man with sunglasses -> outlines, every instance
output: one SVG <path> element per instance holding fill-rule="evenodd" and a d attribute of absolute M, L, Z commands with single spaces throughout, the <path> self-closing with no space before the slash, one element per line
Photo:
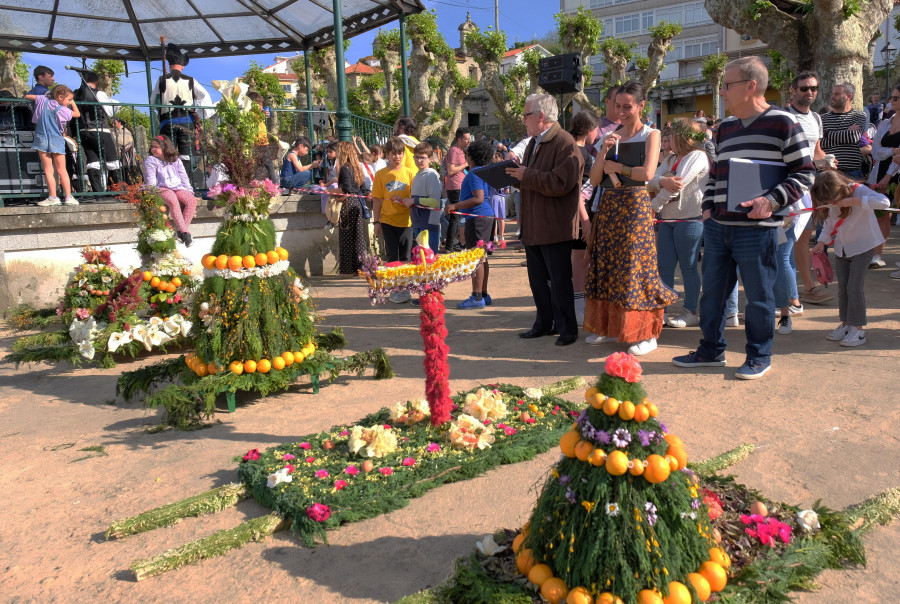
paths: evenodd
<path fill-rule="evenodd" d="M 813 151 L 813 159 L 818 167 L 826 167 L 825 154 L 821 146 L 821 140 L 824 134 L 822 120 L 819 114 L 811 110 L 811 105 L 816 101 L 819 89 L 817 74 L 811 71 L 803 71 L 794 78 L 791 85 L 791 102 L 786 106 L 786 110 L 795 116 L 803 129 L 810 147 Z M 797 235 L 797 240 L 794 249 L 794 257 L 804 288 L 799 297 L 801 301 L 814 304 L 821 304 L 833 298 L 833 294 L 828 293 L 824 288 L 814 283 L 812 278 L 810 261 L 809 242 L 812 232 L 812 221 L 809 213 L 804 213 L 797 217 L 798 227 L 802 229 Z M 806 207 L 811 207 L 808 197 L 803 197 L 807 203 Z M 802 306 L 798 309 L 802 312 Z"/>

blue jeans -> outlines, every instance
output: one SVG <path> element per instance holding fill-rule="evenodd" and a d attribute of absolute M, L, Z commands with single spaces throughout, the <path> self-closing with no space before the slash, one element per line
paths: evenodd
<path fill-rule="evenodd" d="M 745 312 L 746 355 L 748 360 L 769 361 L 775 328 L 775 302 L 773 292 L 777 272 L 775 228 L 766 227 L 721 225 L 710 218 L 704 221 L 704 253 L 702 279 L 702 293 L 699 312 L 702 336 L 697 353 L 702 358 L 713 359 L 724 353 L 726 346 L 724 337 L 727 301 L 737 282 L 737 269 L 739 268 L 747 301 Z"/>
<path fill-rule="evenodd" d="M 289 178 L 281 178 L 281 188 L 298 189 L 303 187 L 311 180 L 311 170 L 301 172 L 297 172 Z"/>
<path fill-rule="evenodd" d="M 429 235 L 429 247 L 435 254 L 439 254 L 439 249 L 441 238 L 441 229 L 440 225 L 432 225 L 427 228 Z M 426 229 L 417 227 L 413 227 L 413 238 L 415 239 L 420 233 Z"/>
<path fill-rule="evenodd" d="M 787 241 L 777 246 L 777 273 L 774 291 L 775 304 L 776 308 L 787 308 L 791 301 L 798 299 L 798 294 L 796 276 L 796 266 L 793 251 L 796 240 L 793 228 L 789 228 L 785 233 Z"/>
<path fill-rule="evenodd" d="M 701 287 L 701 280 L 698 268 L 698 255 L 703 233 L 703 222 L 685 222 L 683 223 L 660 223 L 657 238 L 658 269 L 660 277 L 664 284 L 674 289 L 676 264 L 680 264 L 684 285 L 684 308 L 696 314 Z"/>

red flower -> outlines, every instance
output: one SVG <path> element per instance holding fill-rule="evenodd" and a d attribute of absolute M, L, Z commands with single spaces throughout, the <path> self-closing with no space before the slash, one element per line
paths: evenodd
<path fill-rule="evenodd" d="M 242 458 L 244 462 L 258 460 L 260 457 L 260 452 L 256 449 L 252 449 L 245 454 Z"/>
<path fill-rule="evenodd" d="M 323 522 L 330 517 L 330 508 L 326 505 L 318 503 L 315 503 L 307 508 L 306 512 L 308 517 L 312 520 L 318 522 Z"/>
<path fill-rule="evenodd" d="M 639 382 L 642 374 L 642 369 L 639 363 L 633 355 L 628 353 L 617 352 L 612 354 L 607 358 L 605 368 L 606 373 L 614 377 L 619 377 L 631 383 Z"/>

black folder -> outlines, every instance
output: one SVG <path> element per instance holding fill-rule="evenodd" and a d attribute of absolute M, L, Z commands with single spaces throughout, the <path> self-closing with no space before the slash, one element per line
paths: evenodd
<path fill-rule="evenodd" d="M 499 191 L 500 189 L 510 186 L 518 186 L 519 180 L 506 174 L 506 169 L 520 167 L 514 160 L 510 159 L 480 167 L 473 168 L 472 172 L 477 176 Z"/>
<path fill-rule="evenodd" d="M 646 149 L 645 140 L 638 142 L 631 142 L 619 143 L 618 148 L 618 159 L 616 159 L 616 147 L 614 146 L 609 150 L 605 158 L 608 161 L 615 161 L 630 167 L 640 167 L 644 165 Z M 617 174 L 622 186 L 644 186 L 646 181 L 636 181 L 621 174 Z M 599 186 L 606 188 L 612 188 L 614 185 L 611 180 L 609 175 L 605 175 Z"/>
<path fill-rule="evenodd" d="M 727 209 L 731 212 L 746 213 L 751 211 L 752 207 L 741 207 L 741 203 L 766 195 L 787 178 L 788 174 L 787 166 L 782 163 L 758 160 L 728 159 Z M 787 215 L 790 211 L 790 205 L 780 208 L 772 214 L 779 215 Z"/>

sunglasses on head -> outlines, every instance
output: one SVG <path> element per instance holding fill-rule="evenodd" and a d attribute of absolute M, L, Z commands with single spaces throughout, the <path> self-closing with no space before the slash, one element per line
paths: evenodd
<path fill-rule="evenodd" d="M 816 86 L 799 86 L 798 89 L 799 91 L 804 93 L 812 91 L 812 92 L 816 92 L 819 90 L 819 86 L 815 85 Z"/>

